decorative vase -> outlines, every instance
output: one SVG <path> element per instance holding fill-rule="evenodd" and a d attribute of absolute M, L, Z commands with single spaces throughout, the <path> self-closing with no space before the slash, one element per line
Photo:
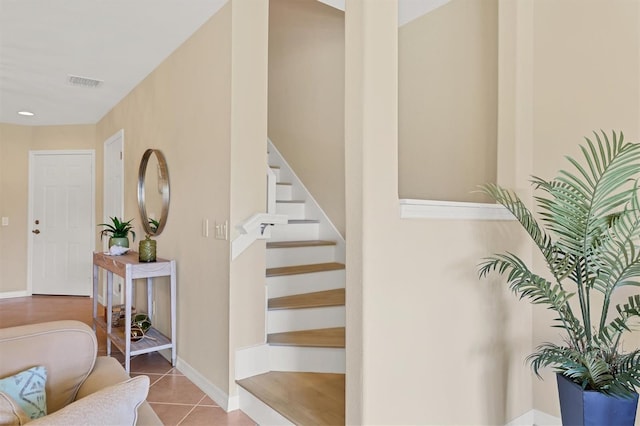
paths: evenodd
<path fill-rule="evenodd" d="M 628 399 L 611 396 L 596 391 L 586 390 L 558 372 L 557 377 L 561 411 L 562 425 L 567 426 L 587 425 L 592 426 L 600 425 L 633 426 L 635 422 L 636 413 L 638 402 L 638 394 Z"/>
<path fill-rule="evenodd" d="M 145 239 L 139 242 L 139 262 L 152 262 L 156 261 L 156 240 L 151 240 L 148 234 Z"/>
<path fill-rule="evenodd" d="M 111 237 L 109 240 L 109 247 L 113 246 L 117 246 L 129 248 L 129 242 L 128 237 Z"/>

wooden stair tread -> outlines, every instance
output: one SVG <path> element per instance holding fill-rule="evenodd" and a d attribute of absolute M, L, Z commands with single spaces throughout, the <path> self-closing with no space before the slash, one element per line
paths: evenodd
<path fill-rule="evenodd" d="M 308 247 L 317 246 L 323 246 L 336 245 L 336 241 L 320 240 L 301 240 L 297 241 L 281 241 L 267 242 L 266 245 L 267 249 L 288 248 Z"/>
<path fill-rule="evenodd" d="M 269 268 L 266 269 L 266 277 L 289 275 L 293 275 L 338 270 L 345 269 L 345 265 L 337 262 L 324 263 L 303 265 L 298 265 L 281 267 Z"/>
<path fill-rule="evenodd" d="M 296 425 L 345 425 L 345 375 L 341 374 L 286 372 L 271 372 L 236 381 L 242 387 Z"/>
<path fill-rule="evenodd" d="M 285 296 L 269 299 L 268 304 L 268 310 L 287 309 L 294 309 L 311 308 L 337 306 L 345 306 L 345 289 L 343 288 L 300 294 Z"/>
<path fill-rule="evenodd" d="M 320 222 L 319 220 L 309 219 L 290 219 L 289 221 L 288 219 L 288 224 L 315 224 Z"/>
<path fill-rule="evenodd" d="M 276 200 L 276 203 L 291 204 L 304 204 L 305 202 L 305 200 Z"/>
<path fill-rule="evenodd" d="M 272 333 L 267 336 L 267 343 L 274 345 L 283 346 L 315 347 L 336 348 L 345 348 L 345 327 L 336 327 L 332 328 L 307 330 L 284 332 L 276 333 Z"/>

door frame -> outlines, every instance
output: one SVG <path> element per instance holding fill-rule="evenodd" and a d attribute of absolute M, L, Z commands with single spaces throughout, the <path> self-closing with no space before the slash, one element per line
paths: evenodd
<path fill-rule="evenodd" d="M 28 189 L 28 218 L 26 231 L 28 244 L 27 263 L 27 295 L 32 295 L 33 287 L 32 275 L 33 259 L 33 240 L 31 230 L 34 220 L 33 213 L 34 191 L 34 161 L 37 156 L 64 155 L 89 155 L 93 172 L 91 178 L 91 200 L 92 212 L 90 221 L 92 230 L 96 227 L 95 212 L 96 212 L 95 193 L 96 180 L 95 157 L 95 150 L 29 150 L 29 155 L 28 172 L 29 176 Z M 90 244 L 95 250 L 95 232 L 90 232 Z"/>
<path fill-rule="evenodd" d="M 124 180 L 125 176 L 124 157 L 125 134 L 124 129 L 120 129 L 104 141 L 103 146 L 103 198 L 102 215 L 104 224 L 109 222 L 109 215 L 106 210 L 111 206 L 108 205 L 106 172 L 111 168 L 108 165 L 107 147 L 119 139 L 120 141 L 120 161 L 119 165 L 121 178 L 120 185 L 120 195 L 118 217 L 122 218 L 124 214 L 124 209 L 125 187 Z M 124 303 L 124 293 L 121 289 L 124 288 L 124 281 L 118 277 L 114 276 L 114 281 L 113 300 L 119 303 Z M 106 305 L 106 275 L 106 271 L 102 272 L 102 288 L 98 295 L 98 300 L 102 305 Z M 108 251 L 108 239 L 102 242 L 101 249 Z M 118 287 L 122 287 L 119 292 Z M 119 286 L 115 283 L 118 282 Z"/>

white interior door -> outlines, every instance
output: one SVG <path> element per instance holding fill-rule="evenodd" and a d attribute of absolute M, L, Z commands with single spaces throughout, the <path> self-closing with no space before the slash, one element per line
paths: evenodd
<path fill-rule="evenodd" d="M 124 141 L 124 131 L 121 130 L 104 142 L 104 200 L 103 223 L 110 223 L 109 218 L 114 216 L 125 220 L 129 220 L 122 217 L 124 213 L 124 167 L 123 163 Z M 124 285 L 124 280 L 120 277 L 114 275 L 113 290 L 114 288 L 113 300 L 119 303 L 124 303 L 122 296 L 122 289 Z M 103 240 L 103 247 L 106 252 L 108 248 L 108 238 Z M 102 299 L 100 302 L 104 304 L 104 290 L 107 286 L 103 286 Z M 103 282 L 106 282 L 106 273 Z"/>
<path fill-rule="evenodd" d="M 30 212 L 29 274 L 32 294 L 67 295 L 78 295 L 87 296 L 92 294 L 92 254 L 95 242 L 95 225 L 94 221 L 95 153 L 91 151 L 31 151 L 29 160 L 30 180 L 29 188 Z"/>

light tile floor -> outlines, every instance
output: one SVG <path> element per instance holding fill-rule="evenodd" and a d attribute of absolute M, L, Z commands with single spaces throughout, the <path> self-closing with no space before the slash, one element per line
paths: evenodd
<path fill-rule="evenodd" d="M 158 353 L 134 356 L 131 361 L 131 376 L 143 374 L 149 376 L 151 384 L 147 400 L 165 425 L 175 426 L 236 425 L 241 426 L 256 425 L 251 419 L 239 410 L 227 413 L 177 369 Z M 0 299 L 0 328 L 61 319 L 76 319 L 92 325 L 92 299 L 87 297 L 53 296 L 32 296 L 23 298 Z M 106 355 L 106 341 L 103 332 L 98 332 L 98 355 Z M 112 355 L 123 362 L 125 358 L 113 347 Z"/>

